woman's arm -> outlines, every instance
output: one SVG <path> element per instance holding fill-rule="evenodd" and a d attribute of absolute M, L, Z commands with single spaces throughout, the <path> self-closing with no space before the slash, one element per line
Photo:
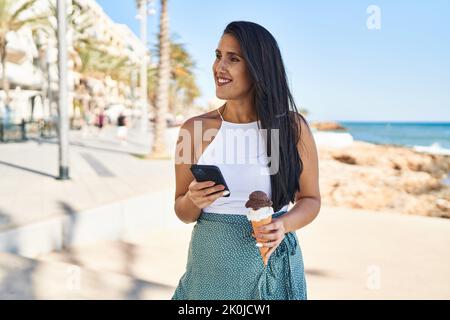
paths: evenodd
<path fill-rule="evenodd" d="M 177 142 L 175 156 L 175 176 L 176 180 L 175 201 L 174 210 L 179 219 L 185 223 L 191 223 L 196 221 L 200 215 L 201 209 L 196 206 L 189 197 L 188 190 L 190 183 L 194 180 L 190 171 L 190 167 L 194 162 L 194 146 L 193 142 L 194 134 L 194 126 L 193 124 L 195 120 L 190 119 L 181 126 Z"/>
<path fill-rule="evenodd" d="M 194 162 L 195 157 L 194 152 L 196 147 L 194 144 L 194 121 L 202 121 L 194 118 L 184 123 L 180 130 L 175 153 L 175 174 L 176 180 L 175 201 L 174 210 L 179 219 L 185 223 L 191 223 L 197 221 L 201 213 L 201 209 L 206 207 L 224 195 L 220 191 L 224 191 L 224 186 L 220 185 L 214 186 L 214 182 L 210 181 L 202 182 L 197 182 L 194 178 L 190 170 L 191 166 Z"/>
<path fill-rule="evenodd" d="M 321 198 L 319 186 L 319 171 L 317 150 L 312 133 L 308 125 L 303 119 L 299 118 L 301 127 L 301 140 L 298 145 L 298 149 L 303 163 L 303 171 L 299 179 L 300 187 L 300 192 L 297 192 L 295 199 L 295 205 L 285 214 L 280 219 L 284 225 L 285 233 L 286 233 L 300 229 L 312 222 L 317 216 L 320 210 L 321 204 Z"/>
<path fill-rule="evenodd" d="M 317 150 L 312 133 L 305 121 L 298 116 L 301 128 L 301 138 L 297 147 L 303 163 L 303 171 L 299 178 L 300 190 L 295 196 L 295 204 L 289 211 L 278 218 L 274 218 L 270 224 L 261 227 L 256 230 L 253 237 L 267 241 L 259 244 L 270 249 L 264 258 L 266 263 L 271 255 L 282 241 L 287 233 L 295 231 L 311 223 L 317 216 L 320 210 L 321 204 L 321 199 L 319 187 L 319 175 Z"/>

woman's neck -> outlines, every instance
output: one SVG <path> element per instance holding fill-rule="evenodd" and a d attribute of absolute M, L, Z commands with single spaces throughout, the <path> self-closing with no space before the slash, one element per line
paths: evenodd
<path fill-rule="evenodd" d="M 247 123 L 256 121 L 257 119 L 256 111 L 253 105 L 250 101 L 236 100 L 228 100 L 222 109 L 222 115 L 226 121 L 237 123 Z"/>

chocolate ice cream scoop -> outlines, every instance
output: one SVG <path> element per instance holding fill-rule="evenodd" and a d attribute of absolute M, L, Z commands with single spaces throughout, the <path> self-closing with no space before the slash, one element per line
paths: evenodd
<path fill-rule="evenodd" d="M 272 206 L 272 202 L 268 197 L 266 193 L 262 191 L 253 191 L 249 196 L 249 200 L 246 202 L 245 207 L 248 208 L 252 208 L 253 210 L 257 210 L 263 207 L 270 207 Z"/>

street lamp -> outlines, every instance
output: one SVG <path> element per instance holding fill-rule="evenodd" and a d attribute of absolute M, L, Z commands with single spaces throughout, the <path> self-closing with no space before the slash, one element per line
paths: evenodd
<path fill-rule="evenodd" d="M 138 14 L 136 17 L 140 22 L 140 35 L 141 41 L 144 47 L 144 52 L 142 52 L 142 56 L 140 68 L 140 93 L 142 113 L 141 118 L 140 128 L 142 132 L 147 132 L 148 126 L 148 120 L 147 97 L 148 93 L 147 74 L 148 65 L 147 48 L 147 16 L 156 13 L 152 5 L 154 0 L 136 0 L 136 4 L 138 8 Z M 149 3 L 151 5 L 149 11 L 147 8 Z"/>
<path fill-rule="evenodd" d="M 60 180 L 65 180 L 69 179 L 68 152 L 68 136 L 69 132 L 68 109 L 68 94 L 67 71 L 67 55 L 66 32 L 67 27 L 66 14 L 66 0 L 57 0 L 57 27 L 58 49 L 58 62 L 59 84 L 59 104 L 58 102 L 59 112 L 59 177 Z"/>

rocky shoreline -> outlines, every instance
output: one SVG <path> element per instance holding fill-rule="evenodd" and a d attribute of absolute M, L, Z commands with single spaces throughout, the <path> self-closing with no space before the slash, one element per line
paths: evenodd
<path fill-rule="evenodd" d="M 378 211 L 392 211 L 409 214 L 438 217 L 450 218 L 450 186 L 445 184 L 444 180 L 450 170 L 450 156 L 421 153 L 405 147 L 386 145 L 379 145 L 358 141 L 344 148 L 333 148 L 322 146 L 318 146 L 320 172 L 320 184 L 323 205 L 327 205 L 368 209 Z"/>
<path fill-rule="evenodd" d="M 333 121 L 329 121 L 325 122 L 311 122 L 310 127 L 322 131 L 346 131 L 347 129 L 338 123 Z"/>

